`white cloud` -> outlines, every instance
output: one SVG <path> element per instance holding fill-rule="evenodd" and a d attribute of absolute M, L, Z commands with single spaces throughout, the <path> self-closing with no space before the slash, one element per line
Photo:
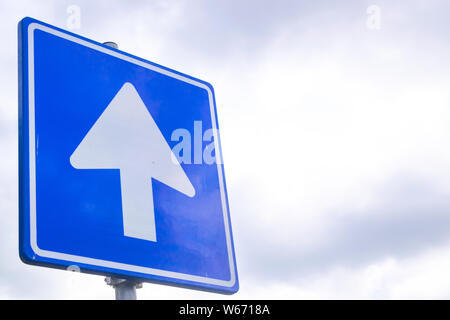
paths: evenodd
<path fill-rule="evenodd" d="M 289 283 L 276 283 L 268 286 L 262 285 L 256 285 L 255 295 L 243 297 L 248 298 L 263 299 L 268 296 L 278 299 L 399 299 L 447 299 L 449 295 L 449 282 L 446 275 L 450 261 L 449 243 L 442 246 L 428 251 L 408 259 L 397 259 L 392 256 L 361 267 L 353 268 L 343 266 L 334 268 L 330 271 L 306 277 L 300 282 L 293 280 Z"/>

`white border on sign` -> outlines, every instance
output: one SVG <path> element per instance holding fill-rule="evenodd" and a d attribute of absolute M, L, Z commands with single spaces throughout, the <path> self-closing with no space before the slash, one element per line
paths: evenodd
<path fill-rule="evenodd" d="M 30 179 L 30 234 L 31 246 L 34 252 L 43 257 L 104 267 L 135 272 L 152 275 L 184 280 L 227 287 L 234 286 L 236 279 L 234 264 L 234 259 L 231 242 L 231 237 L 223 179 L 223 174 L 219 164 L 217 165 L 221 195 L 222 209 L 223 213 L 230 272 L 230 281 L 223 280 L 175 272 L 127 264 L 92 258 L 45 250 L 40 249 L 37 244 L 36 205 L 36 186 L 35 129 L 34 60 L 34 30 L 38 29 L 43 31 L 101 52 L 121 59 L 199 87 L 205 89 L 208 93 L 212 123 L 216 154 L 217 158 L 221 159 L 219 144 L 219 138 L 217 134 L 216 122 L 214 104 L 212 92 L 208 86 L 202 83 L 120 53 L 48 27 L 34 22 L 28 26 L 28 70 L 29 92 L 29 147 Z"/>

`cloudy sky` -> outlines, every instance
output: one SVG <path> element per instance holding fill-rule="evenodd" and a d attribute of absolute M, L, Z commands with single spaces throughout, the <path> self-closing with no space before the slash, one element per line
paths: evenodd
<path fill-rule="evenodd" d="M 215 88 L 241 291 L 230 298 L 254 299 L 369 298 L 450 298 L 450 147 L 450 70 L 449 3 L 436 0 L 368 1 L 120 1 L 2 1 L 0 5 L 0 93 L 0 298 L 112 299 L 114 294 L 101 277 L 23 265 L 18 257 L 17 52 L 17 23 L 26 15 L 99 41 L 116 41 L 122 50 L 210 82 Z M 138 292 L 138 298 L 168 298 L 199 299 L 229 298 L 219 295 L 146 283 Z M 72 4 L 81 10 L 79 29 L 68 11 Z"/>

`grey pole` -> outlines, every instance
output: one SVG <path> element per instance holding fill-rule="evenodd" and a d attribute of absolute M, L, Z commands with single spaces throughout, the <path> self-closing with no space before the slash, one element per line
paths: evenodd
<path fill-rule="evenodd" d="M 142 283 L 138 283 L 128 280 L 109 277 L 106 277 L 105 280 L 106 283 L 111 286 L 115 289 L 115 296 L 116 300 L 137 300 L 136 288 L 142 288 Z M 109 46 L 113 48 L 118 49 L 118 45 L 114 42 L 109 41 L 102 44 Z"/>
<path fill-rule="evenodd" d="M 118 47 L 117 43 L 109 41 L 107 42 L 102 43 L 107 46 L 109 46 L 113 48 L 118 49 Z"/>
<path fill-rule="evenodd" d="M 109 277 L 106 277 L 105 280 L 106 283 L 111 286 L 115 289 L 115 296 L 116 300 L 137 300 L 136 289 L 138 288 L 142 288 L 142 284 L 128 280 Z"/>

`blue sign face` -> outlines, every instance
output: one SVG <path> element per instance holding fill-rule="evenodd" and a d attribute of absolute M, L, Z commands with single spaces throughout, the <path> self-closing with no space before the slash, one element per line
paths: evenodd
<path fill-rule="evenodd" d="M 213 90 L 210 84 L 35 20 L 26 17 L 19 23 L 19 86 L 20 94 L 19 117 L 20 219 L 20 256 L 24 262 L 58 268 L 77 267 L 86 272 L 171 284 L 227 293 L 238 291 L 238 283 L 231 228 Z"/>

